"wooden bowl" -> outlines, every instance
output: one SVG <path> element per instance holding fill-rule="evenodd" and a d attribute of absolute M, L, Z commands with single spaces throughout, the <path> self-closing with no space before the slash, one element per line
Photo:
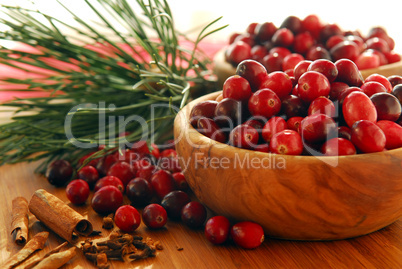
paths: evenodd
<path fill-rule="evenodd" d="M 277 155 L 236 148 L 212 140 L 196 131 L 189 123 L 189 114 L 195 104 L 204 100 L 213 100 L 220 92 L 216 92 L 192 101 L 179 112 L 174 123 L 174 131 L 180 163 L 189 185 L 199 200 L 217 214 L 226 216 L 236 221 L 249 220 L 256 222 L 263 226 L 267 236 L 286 239 L 301 240 L 330 240 L 350 238 L 371 233 L 392 223 L 402 216 L 402 148 L 378 153 L 336 157 L 294 156 Z"/>
<path fill-rule="evenodd" d="M 214 73 L 218 76 L 219 85 L 222 86 L 225 80 L 229 77 L 235 74 L 236 68 L 224 60 L 224 52 L 226 48 L 224 48 L 217 52 L 214 58 Z M 370 75 L 375 73 L 383 75 L 386 77 L 393 75 L 402 75 L 402 61 L 400 61 L 395 63 L 384 65 L 377 68 L 362 70 L 361 73 L 364 79 Z"/>

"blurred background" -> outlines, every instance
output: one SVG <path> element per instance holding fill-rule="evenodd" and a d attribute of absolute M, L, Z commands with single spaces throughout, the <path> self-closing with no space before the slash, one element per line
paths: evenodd
<path fill-rule="evenodd" d="M 401 10 L 397 1 L 393 0 L 371 1 L 353 1 L 349 0 L 325 1 L 314 1 L 310 0 L 298 1 L 275 1 L 258 0 L 238 1 L 216 0 L 191 1 L 186 0 L 167 0 L 171 8 L 177 29 L 188 34 L 196 33 L 208 23 L 222 16 L 216 27 L 228 24 L 229 26 L 208 38 L 208 42 L 227 42 L 229 35 L 235 32 L 243 32 L 251 22 L 274 22 L 278 27 L 287 16 L 294 15 L 303 18 L 310 14 L 317 14 L 323 22 L 336 23 L 344 30 L 358 30 L 365 36 L 372 26 L 381 26 L 385 27 L 389 35 L 394 39 L 396 44 L 395 51 L 402 52 L 402 34 L 399 21 L 401 14 Z M 38 9 L 54 16 L 67 18 L 69 14 L 59 6 L 56 0 L 1 0 L 0 3 L 6 5 L 16 5 Z M 89 20 L 95 19 L 95 15 L 88 11 L 84 0 L 61 0 L 67 7 L 82 18 Z M 136 0 L 127 0 L 135 6 Z"/>

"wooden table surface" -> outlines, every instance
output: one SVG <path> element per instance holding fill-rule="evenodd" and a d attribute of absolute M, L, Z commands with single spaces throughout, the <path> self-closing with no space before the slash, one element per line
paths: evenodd
<path fill-rule="evenodd" d="M 229 243 L 225 245 L 215 246 L 207 241 L 202 230 L 191 230 L 179 222 L 168 221 L 165 229 L 159 230 L 149 230 L 143 223 L 137 230 L 137 234 L 160 241 L 164 249 L 158 252 L 155 257 L 128 263 L 116 261 L 111 262 L 111 268 L 350 268 L 402 268 L 402 218 L 384 229 L 362 237 L 346 240 L 319 242 L 290 241 L 267 238 L 259 248 L 252 250 L 244 250 Z M 38 163 L 22 163 L 13 165 L 5 165 L 0 168 L 0 200 L 1 204 L 0 219 L 0 246 L 0 264 L 21 248 L 15 244 L 10 234 L 11 212 L 11 200 L 17 196 L 22 196 L 29 200 L 35 190 L 42 188 L 56 195 L 68 204 L 64 188 L 56 188 L 50 185 L 44 177 L 33 172 Z M 101 218 L 87 205 L 78 207 L 69 204 L 75 209 L 89 219 L 93 224 L 95 230 L 101 230 L 103 235 L 107 236 L 109 232 L 101 228 Z M 96 268 L 90 262 L 86 260 L 82 253 L 80 253 L 62 268 Z M 43 255 L 48 251 L 62 243 L 62 239 L 51 231 L 44 249 L 34 255 Z M 41 223 L 30 218 L 30 238 L 39 231 L 47 230 Z"/>

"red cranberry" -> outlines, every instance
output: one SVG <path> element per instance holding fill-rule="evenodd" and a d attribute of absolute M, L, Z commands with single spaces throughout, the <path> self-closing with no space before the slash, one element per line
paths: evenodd
<path fill-rule="evenodd" d="M 332 138 L 324 143 L 321 148 L 321 152 L 326 156 L 336 156 L 351 155 L 356 154 L 356 149 L 353 144 L 353 143 L 348 140 L 344 138 Z"/>
<path fill-rule="evenodd" d="M 88 183 L 86 181 L 79 179 L 75 179 L 77 180 L 73 180 L 67 185 L 66 190 L 66 195 L 70 202 L 76 205 L 84 204 L 88 198 L 89 196 L 90 191 Z"/>
<path fill-rule="evenodd" d="M 301 54 L 295 53 L 291 53 L 293 54 L 288 55 L 283 59 L 282 66 L 282 70 L 289 70 L 289 69 L 293 70 L 297 64 L 305 59 Z"/>
<path fill-rule="evenodd" d="M 359 87 L 364 83 L 363 78 L 356 64 L 352 61 L 348 59 L 340 59 L 335 62 L 335 65 L 338 71 L 338 75 L 336 79 L 338 81 L 343 82 L 349 85 L 350 86 L 355 86 Z"/>
<path fill-rule="evenodd" d="M 150 182 L 150 180 L 154 172 L 155 172 L 159 169 L 153 165 L 149 164 L 148 165 L 142 166 L 137 170 L 136 177 L 144 178 L 145 179 Z"/>
<path fill-rule="evenodd" d="M 85 165 L 87 166 L 84 166 L 79 170 L 77 174 L 78 178 L 83 180 L 87 182 L 91 189 L 92 186 L 93 187 L 99 178 L 99 176 L 98 172 L 95 167 L 94 167 L 90 165 Z"/>
<path fill-rule="evenodd" d="M 117 187 L 110 185 L 101 188 L 97 191 L 95 192 L 93 196 L 91 205 L 95 212 L 102 215 L 109 215 L 107 214 L 113 213 L 122 205 L 123 201 L 123 194 Z"/>
<path fill-rule="evenodd" d="M 208 118 L 213 119 L 215 114 L 215 109 L 218 103 L 218 102 L 210 100 L 206 100 L 198 103 L 193 107 L 190 113 L 190 124 L 194 127 L 196 127 L 199 118 L 204 117 Z"/>
<path fill-rule="evenodd" d="M 338 70 L 333 62 L 325 59 L 320 59 L 312 62 L 309 66 L 307 70 L 308 71 L 316 71 L 326 76 L 329 82 L 332 83 L 336 78 L 338 74 Z"/>
<path fill-rule="evenodd" d="M 277 27 L 271 22 L 265 22 L 256 26 L 255 31 L 256 38 L 259 42 L 270 41 L 272 37 L 277 30 Z"/>
<path fill-rule="evenodd" d="M 277 71 L 271 73 L 267 75 L 266 80 L 260 85 L 261 89 L 266 88 L 270 89 L 271 90 L 276 93 L 276 94 L 281 100 L 287 96 L 289 95 L 292 90 L 293 86 L 291 79 L 287 74 L 281 71 Z"/>
<path fill-rule="evenodd" d="M 262 62 L 262 60 L 268 53 L 268 52 L 265 46 L 260 45 L 256 45 L 251 48 L 251 59 L 255 60 L 259 62 Z"/>
<path fill-rule="evenodd" d="M 280 28 L 282 29 L 278 29 L 274 34 L 271 39 L 274 45 L 274 46 L 283 47 L 290 47 L 293 43 L 294 39 L 294 35 L 291 30 L 290 30 L 286 28 Z"/>
<path fill-rule="evenodd" d="M 223 143 L 225 143 L 227 139 L 226 135 L 220 128 L 213 119 L 205 118 L 206 117 L 202 117 L 198 120 L 197 129 L 201 134 L 202 134 L 216 141 Z"/>
<path fill-rule="evenodd" d="M 401 54 L 400 56 L 397 52 L 393 51 L 388 52 L 384 53 L 384 55 L 387 60 L 387 61 L 389 64 L 398 62 L 402 60 Z"/>
<path fill-rule="evenodd" d="M 305 104 L 300 97 L 293 95 L 289 95 L 283 99 L 281 107 L 281 110 L 288 118 L 296 116 L 305 116 L 307 113 L 307 108 Z"/>
<path fill-rule="evenodd" d="M 401 104 L 402 104 L 402 83 L 400 84 L 399 84 L 393 87 L 392 94 L 398 99 Z"/>
<path fill-rule="evenodd" d="M 369 82 L 364 82 L 362 86 L 360 87 L 363 92 L 369 97 L 371 97 L 373 94 L 378 93 L 384 92 L 385 93 L 387 92 L 386 88 L 380 83 L 375 81 L 367 81 Z"/>
<path fill-rule="evenodd" d="M 254 60 L 245 60 L 243 61 L 237 65 L 236 71 L 236 75 L 238 75 L 244 78 L 249 82 L 251 89 L 253 92 L 257 91 L 260 87 L 261 84 L 265 79 L 267 75 L 267 71 L 265 67 L 260 63 Z"/>
<path fill-rule="evenodd" d="M 274 47 L 269 50 L 269 54 L 275 54 L 275 53 L 277 54 L 283 59 L 287 56 L 291 54 L 291 52 L 288 48 L 282 47 Z"/>
<path fill-rule="evenodd" d="M 361 70 L 370 69 L 379 67 L 380 65 L 380 60 L 379 56 L 371 52 L 367 51 L 360 54 L 355 61 L 356 64 L 360 71 Z"/>
<path fill-rule="evenodd" d="M 341 91 L 338 96 L 338 100 L 340 105 L 342 106 L 345 98 L 351 93 L 354 92 L 363 92 L 360 87 L 351 86 L 353 87 L 349 87 Z"/>
<path fill-rule="evenodd" d="M 259 116 L 269 118 L 277 114 L 280 110 L 281 106 L 281 102 L 279 98 L 272 90 L 268 89 L 260 89 L 251 96 L 248 103 L 248 107 L 250 112 L 253 116 Z"/>
<path fill-rule="evenodd" d="M 242 114 L 242 103 L 234 99 L 230 98 L 225 98 L 219 102 L 216 107 L 214 120 L 219 126 L 232 128 L 240 123 Z"/>
<path fill-rule="evenodd" d="M 125 193 L 127 197 L 133 205 L 138 206 L 143 206 L 147 204 L 152 200 L 153 196 L 153 190 L 151 185 L 146 179 L 140 178 L 134 178 L 127 184 Z"/>
<path fill-rule="evenodd" d="M 240 41 L 242 41 L 246 43 L 251 47 L 253 47 L 255 45 L 255 41 L 253 36 L 248 33 L 243 33 L 239 35 L 235 38 L 234 43 L 236 43 Z"/>
<path fill-rule="evenodd" d="M 313 46 L 315 42 L 314 38 L 311 34 L 310 32 L 304 32 L 296 35 L 294 39 L 293 48 L 294 51 L 299 54 L 304 54 Z"/>
<path fill-rule="evenodd" d="M 250 149 L 254 147 L 257 143 L 259 139 L 259 135 L 257 130 L 253 127 L 249 125 L 245 124 L 242 124 L 237 126 L 230 132 L 229 136 L 229 140 L 230 144 L 236 147 L 247 149 Z"/>
<path fill-rule="evenodd" d="M 302 31 L 302 24 L 301 19 L 296 16 L 290 15 L 284 20 L 280 26 L 280 28 L 286 28 L 293 32 L 292 33 L 296 34 Z"/>
<path fill-rule="evenodd" d="M 311 115 L 317 113 L 328 115 L 330 117 L 335 117 L 336 115 L 336 109 L 334 104 L 329 98 L 322 96 L 320 96 L 311 102 L 309 107 L 308 110 L 308 115 Z"/>
<path fill-rule="evenodd" d="M 102 187 L 111 185 L 116 187 L 117 188 L 122 192 L 124 192 L 124 186 L 120 179 L 114 176 L 107 176 L 103 177 L 97 181 L 94 187 L 94 191 L 96 192 L 97 191 Z"/>
<path fill-rule="evenodd" d="M 129 181 L 135 177 L 136 173 L 133 166 L 126 162 L 117 162 L 111 166 L 107 173 L 108 176 L 113 176 L 119 178 L 123 184 L 124 188 L 128 183 Z"/>
<path fill-rule="evenodd" d="M 174 180 L 178 190 L 184 191 L 188 189 L 189 187 L 186 179 L 183 173 L 181 172 L 176 172 L 172 174 L 172 176 Z"/>
<path fill-rule="evenodd" d="M 318 38 L 320 30 L 321 30 L 322 26 L 320 20 L 318 16 L 314 14 L 313 14 L 306 16 L 302 21 L 302 28 L 307 31 L 311 33 L 314 37 L 316 39 Z"/>
<path fill-rule="evenodd" d="M 251 23 L 247 26 L 246 31 L 246 33 L 248 33 L 252 35 L 256 34 L 255 33 L 255 30 L 259 24 L 259 23 L 258 23 L 255 22 Z"/>
<path fill-rule="evenodd" d="M 384 150 L 386 143 L 386 137 L 383 131 L 374 123 L 370 121 L 366 120 L 359 120 L 354 123 L 351 129 L 351 140 L 354 145 L 361 151 L 365 153 L 379 152 Z"/>
<path fill-rule="evenodd" d="M 325 46 L 326 48 L 330 50 L 331 49 L 336 45 L 346 40 L 346 37 L 343 35 L 333 35 L 326 41 Z"/>
<path fill-rule="evenodd" d="M 173 191 L 176 189 L 175 183 L 172 177 L 171 173 L 165 170 L 158 170 L 152 175 L 151 180 L 151 184 L 154 191 L 158 197 L 159 199 L 163 199 L 164 196 Z"/>
<path fill-rule="evenodd" d="M 155 229 L 159 229 L 163 227 L 164 227 L 167 222 L 167 218 L 168 219 L 166 210 L 160 205 L 158 204 L 148 204 L 143 210 L 142 214 L 142 218 L 144 223 L 148 228 Z"/>
<path fill-rule="evenodd" d="M 305 73 L 307 70 L 309 66 L 312 62 L 313 61 L 307 60 L 301 60 L 294 68 L 294 76 L 296 81 L 298 81 L 301 75 Z"/>
<path fill-rule="evenodd" d="M 277 71 L 282 71 L 282 66 L 283 60 L 284 58 L 277 53 L 270 53 L 266 55 L 265 55 L 262 60 L 261 62 L 268 73 L 274 72 Z M 258 88 L 254 90 L 253 91 L 259 90 L 258 89 Z"/>
<path fill-rule="evenodd" d="M 225 53 L 226 55 L 226 60 L 234 66 L 238 65 L 238 64 L 244 60 L 249 59 L 250 59 L 251 55 L 251 46 L 245 42 L 241 41 L 237 41 L 231 44 L 230 44 Z"/>
<path fill-rule="evenodd" d="M 240 222 L 233 225 L 230 232 L 232 238 L 235 244 L 245 249 L 251 249 L 256 248 L 260 246 L 264 240 L 264 233 L 263 228 L 258 224 L 253 222 L 247 221 L 243 221 L 245 222 Z"/>
<path fill-rule="evenodd" d="M 73 173 L 73 168 L 71 164 L 67 160 L 63 160 L 59 159 L 61 160 L 56 160 L 51 162 L 48 166 L 46 172 L 46 176 L 48 180 L 49 183 L 55 186 L 62 186 L 64 185 L 70 180 Z"/>
<path fill-rule="evenodd" d="M 341 92 L 345 89 L 349 87 L 349 85 L 345 83 L 341 82 L 332 82 L 330 87 L 331 87 L 330 91 L 329 98 L 334 101 L 334 100 L 338 100 L 338 97 Z"/>
<path fill-rule="evenodd" d="M 301 131 L 302 137 L 306 142 L 311 143 L 318 143 L 332 138 L 336 131 L 337 127 L 335 121 L 330 117 L 324 114 L 313 114 L 306 117 L 302 120 L 301 125 Z"/>
<path fill-rule="evenodd" d="M 251 88 L 249 82 L 244 78 L 238 75 L 234 75 L 226 79 L 226 80 L 223 85 L 223 98 L 230 98 L 239 101 L 247 101 L 250 97 L 252 94 Z"/>
<path fill-rule="evenodd" d="M 188 203 L 182 208 L 181 215 L 181 219 L 185 225 L 186 225 L 191 228 L 196 229 L 202 227 L 206 219 L 207 215 L 207 211 L 205 207 L 200 202 L 196 201 L 192 201 Z"/>
<path fill-rule="evenodd" d="M 373 123 L 377 121 L 377 115 L 376 108 L 370 98 L 362 92 L 357 91 L 351 93 L 347 96 L 345 98 L 343 102 L 342 109 L 344 118 L 348 126 L 352 127 L 355 122 L 361 120 L 367 120 L 373 122 Z"/>
<path fill-rule="evenodd" d="M 295 116 L 296 117 L 292 117 L 287 120 L 287 125 L 288 129 L 293 130 L 299 133 L 300 135 L 301 131 L 301 122 L 303 119 L 303 117 Z"/>
<path fill-rule="evenodd" d="M 402 109 L 399 101 L 395 96 L 390 93 L 384 92 L 380 93 L 377 93 L 371 96 L 370 99 L 374 105 L 376 109 L 377 113 L 377 120 L 383 120 L 396 121 L 400 118 Z"/>
<path fill-rule="evenodd" d="M 386 142 L 385 147 L 386 149 L 390 150 L 402 147 L 402 135 L 401 137 L 402 131 L 402 126 L 394 122 L 386 120 L 381 120 L 377 122 L 377 126 L 379 126 L 384 133 L 386 138 Z"/>
<path fill-rule="evenodd" d="M 226 217 L 222 216 L 214 216 L 209 219 L 206 223 L 204 231 L 205 237 L 206 235 L 207 240 L 214 244 L 221 244 L 225 242 L 228 238 L 230 231 L 231 226 L 229 221 Z"/>
<path fill-rule="evenodd" d="M 114 221 L 117 227 L 124 232 L 130 233 L 135 231 L 139 226 L 141 222 L 141 216 L 137 209 L 132 206 L 128 205 L 123 205 L 117 209 L 115 214 L 114 217 Z"/>
<path fill-rule="evenodd" d="M 277 133 L 273 135 L 269 145 L 270 152 L 278 154 L 291 155 L 300 155 L 303 151 L 303 143 L 300 135 L 297 131 L 291 130 L 284 130 L 282 131 Z"/>
<path fill-rule="evenodd" d="M 392 86 L 388 79 L 384 76 L 380 74 L 370 74 L 365 80 L 365 82 L 374 81 L 381 83 L 386 89 L 388 93 L 392 92 L 393 87 Z"/>
<path fill-rule="evenodd" d="M 249 119 L 242 124 L 249 125 L 257 130 L 259 134 L 260 134 L 264 125 L 262 121 L 264 121 L 259 119 L 253 118 L 251 118 Z"/>
<path fill-rule="evenodd" d="M 166 170 L 172 173 L 181 172 L 182 170 L 180 166 L 178 158 L 170 157 L 164 157 L 159 159 L 158 166 L 161 169 Z"/>
<path fill-rule="evenodd" d="M 118 161 L 118 156 L 115 154 L 109 154 L 100 159 L 96 167 L 100 176 L 105 176 L 112 165 Z"/>
<path fill-rule="evenodd" d="M 167 213 L 169 218 L 173 220 L 177 220 L 180 219 L 181 215 L 181 211 L 184 206 L 191 201 L 190 198 L 187 193 L 179 190 L 169 192 L 167 195 L 165 195 L 161 202 L 161 204 L 165 209 Z"/>
<path fill-rule="evenodd" d="M 387 78 L 389 82 L 390 82 L 393 89 L 394 89 L 395 86 L 399 84 L 402 84 L 402 76 L 398 75 L 392 75 L 388 77 Z"/>
<path fill-rule="evenodd" d="M 360 54 L 359 47 L 354 42 L 350 41 L 343 41 L 334 46 L 330 51 L 331 58 L 335 61 L 339 60 L 340 59 L 348 59 L 354 61 L 355 61 Z"/>
<path fill-rule="evenodd" d="M 337 24 L 325 24 L 320 30 L 319 38 L 322 43 L 325 44 L 326 42 L 331 36 L 336 35 L 340 35 L 342 34 L 342 30 L 340 28 Z"/>
<path fill-rule="evenodd" d="M 365 42 L 368 49 L 372 49 L 377 50 L 383 53 L 389 52 L 390 50 L 388 43 L 382 38 L 377 37 L 374 37 L 370 38 Z"/>
<path fill-rule="evenodd" d="M 328 50 L 321 46 L 314 46 L 310 48 L 306 54 L 306 55 L 305 59 L 313 61 L 319 59 L 324 59 L 331 60 L 331 58 L 330 54 Z"/>
<path fill-rule="evenodd" d="M 328 96 L 330 92 L 330 84 L 327 78 L 322 74 L 318 72 L 314 71 L 307 71 L 300 77 L 298 83 L 299 91 L 299 95 L 302 100 L 309 103 L 315 99 L 320 96 Z"/>
<path fill-rule="evenodd" d="M 262 136 L 264 140 L 265 141 L 269 143 L 270 142 L 273 135 L 277 133 L 286 129 L 287 128 L 287 124 L 285 120 L 283 118 L 276 116 L 274 116 L 267 121 L 263 127 L 262 132 Z"/>

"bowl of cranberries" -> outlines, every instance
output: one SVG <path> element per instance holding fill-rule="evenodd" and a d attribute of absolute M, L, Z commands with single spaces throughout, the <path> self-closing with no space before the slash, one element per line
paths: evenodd
<path fill-rule="evenodd" d="M 323 59 L 296 65 L 293 71 L 294 77 L 283 71 L 268 72 L 262 64 L 254 60 L 244 60 L 237 65 L 235 75 L 229 77 L 224 83 L 221 91 L 204 96 L 191 102 L 178 113 L 174 125 L 174 131 L 180 163 L 189 185 L 197 197 L 214 212 L 241 221 L 251 221 L 261 224 L 268 236 L 296 240 L 331 240 L 349 238 L 364 235 L 378 230 L 392 223 L 402 216 L 402 118 L 401 114 L 402 92 L 402 77 L 397 75 L 386 77 L 380 74 L 372 74 L 364 79 L 356 64 L 352 60 L 342 58 L 334 62 Z"/>
<path fill-rule="evenodd" d="M 339 25 L 334 23 L 324 23 L 315 13 L 302 18 L 291 16 L 287 17 L 280 25 L 276 25 L 272 22 L 250 23 L 244 32 L 233 33 L 228 39 L 228 44 L 214 57 L 215 71 L 222 84 L 230 76 L 234 74 L 236 66 L 243 60 L 250 59 L 256 60 L 265 66 L 268 72 L 281 71 L 291 73 L 297 63 L 304 60 L 311 61 L 319 59 L 326 59 L 334 62 L 342 58 L 346 58 L 354 61 L 360 70 L 364 78 L 371 74 L 376 73 L 388 76 L 402 73 L 402 66 L 401 55 L 394 51 L 395 41 L 389 35 L 384 27 L 378 26 L 372 27 L 365 36 L 359 31 L 349 31 L 341 29 Z"/>

